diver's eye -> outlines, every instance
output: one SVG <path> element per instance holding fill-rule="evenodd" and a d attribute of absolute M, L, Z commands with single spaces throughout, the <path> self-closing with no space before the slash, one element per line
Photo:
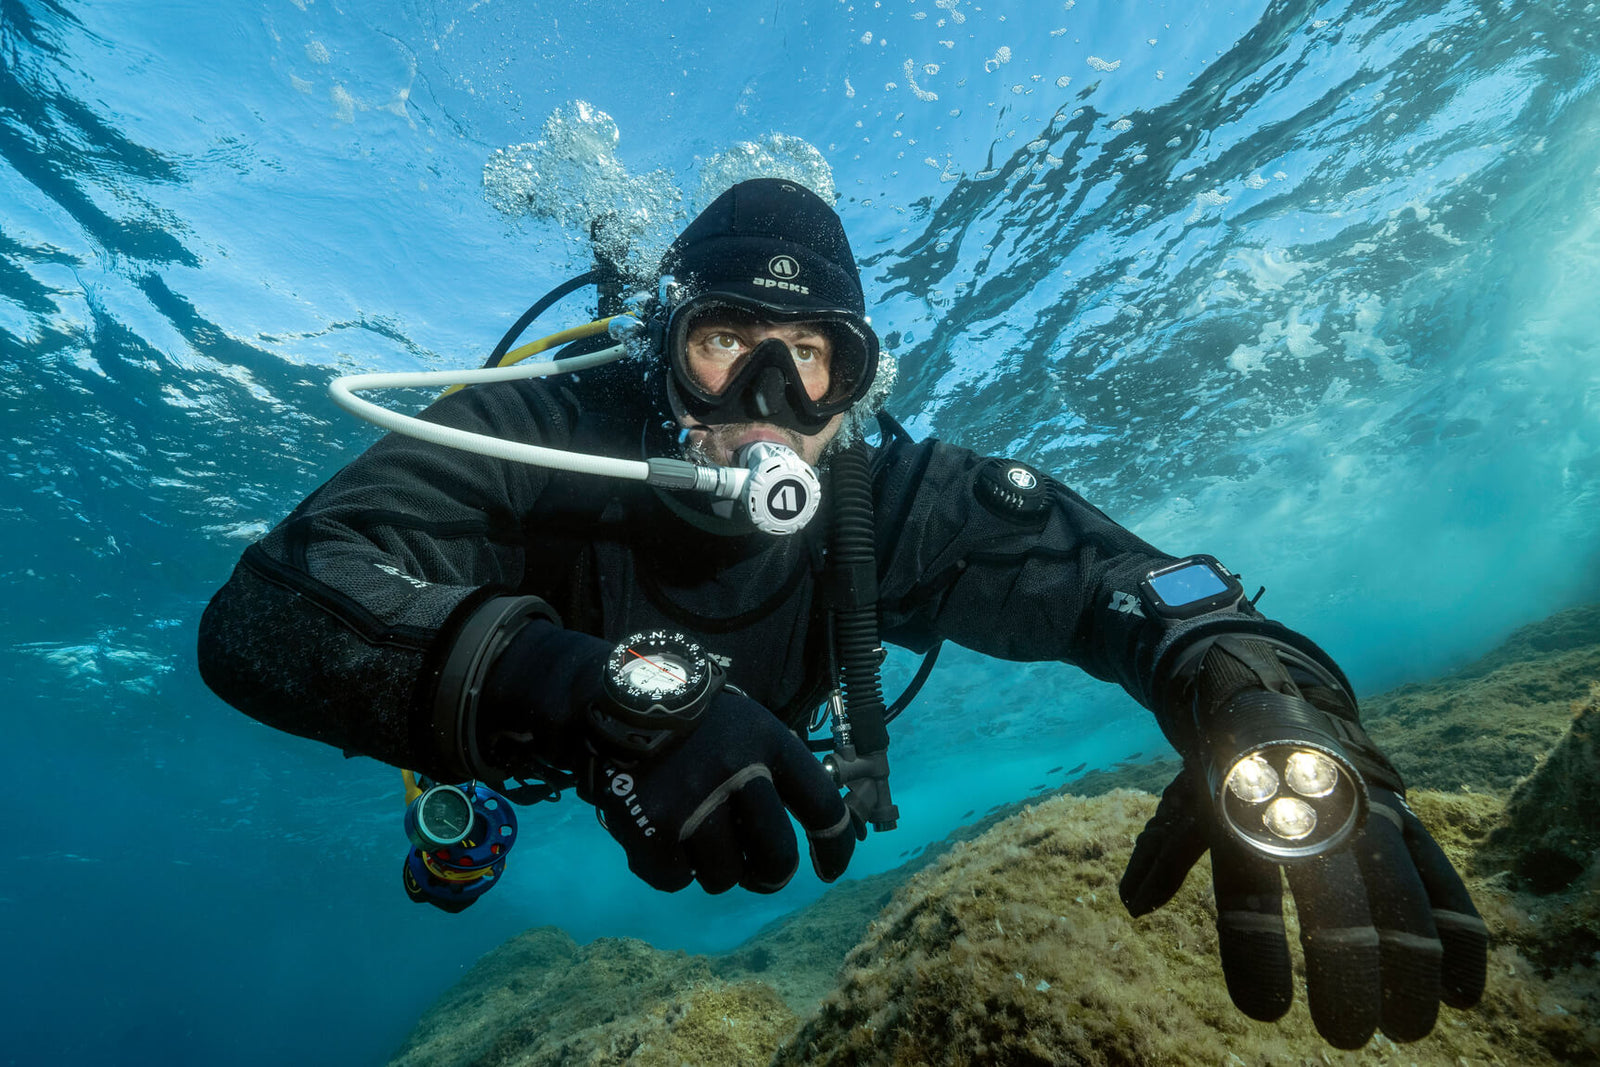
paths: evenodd
<path fill-rule="evenodd" d="M 738 336 L 730 332 L 722 331 L 711 334 L 707 340 L 707 344 L 718 351 L 732 353 L 738 352 L 743 347 Z"/>
<path fill-rule="evenodd" d="M 808 345 L 802 345 L 791 348 L 795 362 L 802 364 L 809 363 L 820 358 L 820 350 L 814 346 Z"/>

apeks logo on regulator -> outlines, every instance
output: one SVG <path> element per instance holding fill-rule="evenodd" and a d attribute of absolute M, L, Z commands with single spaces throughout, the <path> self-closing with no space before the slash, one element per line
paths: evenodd
<path fill-rule="evenodd" d="M 791 281 L 801 273 L 799 263 L 792 257 L 785 255 L 779 255 L 772 258 L 767 265 L 767 270 L 772 277 L 752 277 L 752 284 L 766 288 L 775 288 L 809 295 L 809 287 Z"/>
<path fill-rule="evenodd" d="M 769 511 L 778 518 L 784 520 L 792 520 L 805 512 L 808 496 L 805 485 L 797 479 L 786 479 L 773 485 L 768 492 L 766 504 Z"/>
<path fill-rule="evenodd" d="M 642 831 L 644 837 L 654 837 L 656 828 L 642 808 L 642 804 L 634 790 L 634 781 L 631 775 L 619 772 L 611 766 L 604 766 L 604 772 L 609 780 L 609 790 L 621 800 L 624 809 Z"/>

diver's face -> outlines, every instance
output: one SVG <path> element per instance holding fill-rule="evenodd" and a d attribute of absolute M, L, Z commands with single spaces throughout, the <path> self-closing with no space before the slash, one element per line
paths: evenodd
<path fill-rule="evenodd" d="M 768 323 L 739 314 L 711 314 L 695 322 L 685 339 L 684 358 L 686 368 L 698 386 L 711 393 L 719 393 L 738 373 L 751 352 L 766 339 L 778 339 L 788 347 L 807 393 L 816 400 L 828 392 L 833 346 L 828 334 L 811 323 Z M 731 465 L 738 450 L 759 440 L 785 444 L 814 467 L 842 424 L 843 414 L 836 415 L 817 433 L 809 434 L 762 422 L 722 423 L 707 427 L 688 415 L 674 402 L 680 425 L 687 431 L 686 449 L 717 465 Z"/>
<path fill-rule="evenodd" d="M 831 338 L 818 326 L 808 323 L 771 323 L 732 313 L 715 313 L 701 316 L 693 323 L 685 340 L 685 364 L 696 385 L 713 395 L 722 393 L 757 346 L 769 339 L 781 340 L 788 348 L 801 382 L 812 401 L 820 400 L 828 392 L 833 352 Z"/>

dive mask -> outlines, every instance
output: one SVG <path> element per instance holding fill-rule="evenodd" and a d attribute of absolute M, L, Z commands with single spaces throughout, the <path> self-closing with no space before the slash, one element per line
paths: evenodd
<path fill-rule="evenodd" d="M 877 335 L 851 310 L 781 307 L 726 293 L 709 292 L 684 302 L 671 312 L 665 343 L 674 385 L 687 414 L 705 425 L 752 422 L 766 423 L 807 434 L 819 432 L 833 416 L 848 410 L 866 394 L 876 375 L 879 353 Z M 774 337 L 759 341 L 740 354 L 729 378 L 714 390 L 690 357 L 690 337 L 696 327 L 725 320 L 733 337 L 755 324 L 807 324 L 828 338 L 827 372 L 819 379 L 816 370 L 802 370 L 788 344 Z"/>

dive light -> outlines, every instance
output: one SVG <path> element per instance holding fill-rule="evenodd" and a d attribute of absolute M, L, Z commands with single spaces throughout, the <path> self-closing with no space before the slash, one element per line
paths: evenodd
<path fill-rule="evenodd" d="M 1340 740 L 1341 721 L 1304 699 L 1274 646 L 1242 636 L 1221 637 L 1206 653 L 1200 669 L 1193 713 L 1195 735 L 1213 809 L 1227 832 L 1251 849 L 1281 864 L 1307 859 L 1338 848 L 1364 823 L 1368 801 L 1365 782 Z M 1244 598 L 1243 582 L 1212 556 L 1196 554 L 1151 570 L 1139 584 L 1139 600 L 1146 616 L 1172 624 L 1236 607 Z"/>
<path fill-rule="evenodd" d="M 1340 847 L 1364 822 L 1368 803 L 1364 781 L 1337 738 L 1327 729 L 1329 715 L 1297 696 L 1257 689 L 1240 693 L 1200 729 L 1200 745 L 1210 798 L 1222 824 L 1238 841 L 1275 862 L 1286 863 L 1312 858 Z"/>

